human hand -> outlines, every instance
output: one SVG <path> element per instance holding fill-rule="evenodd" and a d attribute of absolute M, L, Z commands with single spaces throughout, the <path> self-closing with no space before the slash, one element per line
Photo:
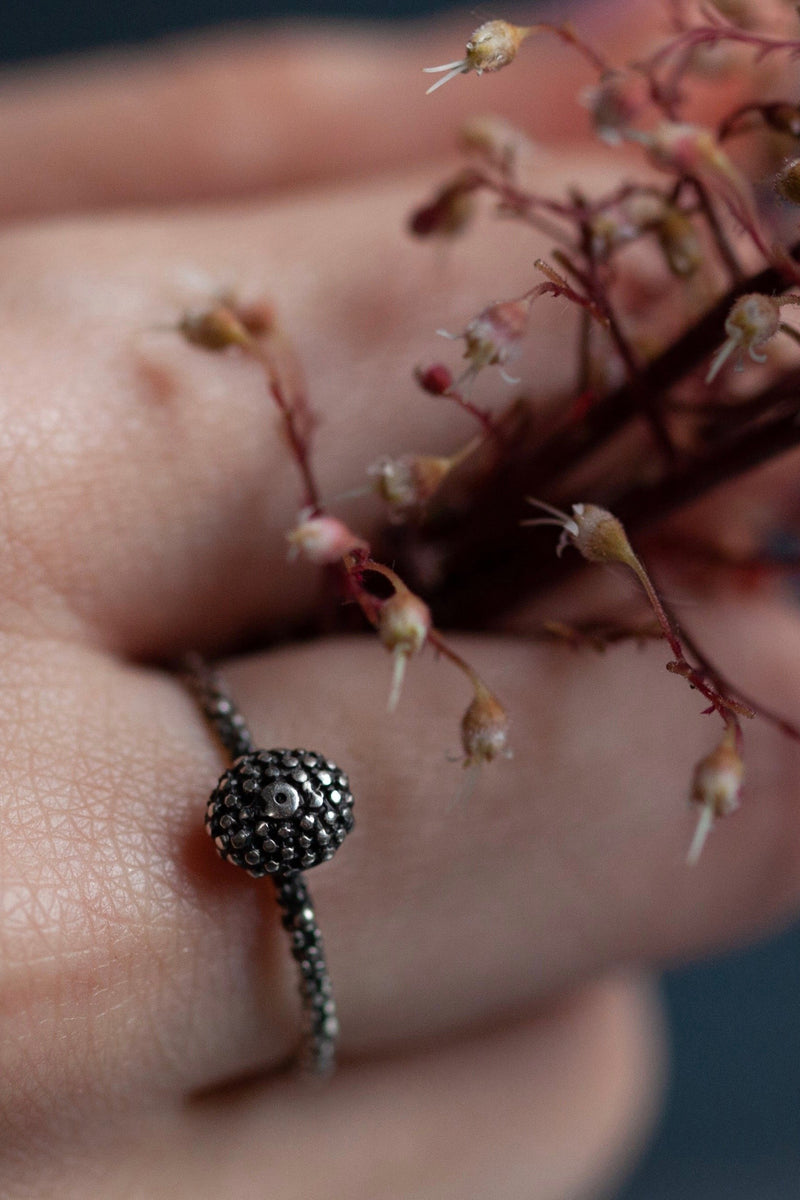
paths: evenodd
<path fill-rule="evenodd" d="M 7 148 L 0 206 L 15 216 L 127 202 L 238 198 L 269 182 L 276 192 L 259 204 L 32 221 L 5 230 L 0 291 L 3 397 L 0 619 L 5 706 L 2 959 L 3 1186 L 8 1195 L 87 1197 L 269 1195 L 276 1197 L 561 1197 L 586 1194 L 619 1169 L 648 1119 L 658 1074 L 657 1021 L 638 969 L 736 942 L 788 917 L 798 904 L 796 749 L 762 727 L 748 739 L 750 803 L 716 835 L 699 870 L 686 871 L 684 856 L 692 821 L 684 803 L 688 767 L 707 749 L 707 733 L 657 647 L 590 658 L 531 643 L 522 632 L 457 639 L 510 710 L 515 759 L 486 768 L 470 801 L 454 807 L 460 772 L 446 757 L 466 696 L 454 699 L 445 667 L 424 657 L 414 663 L 398 713 L 384 715 L 389 666 L 370 637 L 291 643 L 225 665 L 226 680 L 261 744 L 310 743 L 349 770 L 358 825 L 334 863 L 311 876 L 341 1009 L 342 1067 L 322 1090 L 290 1081 L 282 1069 L 296 1041 L 295 981 L 269 888 L 220 863 L 201 827 L 205 799 L 224 765 L 189 695 L 165 665 L 187 647 L 223 653 L 256 630 L 265 642 L 319 610 L 319 578 L 311 567 L 286 563 L 285 531 L 296 521 L 297 480 L 255 364 L 236 355 L 211 358 L 174 334 L 177 318 L 226 286 L 273 300 L 298 346 L 318 414 L 314 459 L 326 496 L 350 489 L 381 453 L 453 447 L 454 411 L 413 393 L 408 374 L 430 335 L 514 284 L 515 241 L 501 229 L 443 267 L 400 231 L 431 176 L 402 167 L 411 136 L 397 116 L 399 93 L 416 114 L 415 69 L 439 58 L 430 37 L 398 51 L 355 39 L 337 56 L 304 45 L 265 77 L 276 93 L 271 124 L 256 100 L 229 115 L 209 79 L 233 78 L 228 97 L 247 79 L 229 50 L 168 82 L 164 62 L 148 68 L 133 118 L 119 108 L 112 136 L 86 138 L 86 112 L 109 112 L 113 82 L 13 85 L 0 112 Z M 776 602 L 756 597 L 697 605 L 692 621 L 744 687 L 792 713 L 800 662 L 798 622 Z M 562 314 L 553 306 L 529 350 L 541 391 L 558 390 L 566 365 L 552 348 Z M 320 112 L 335 113 L 347 163 L 306 138 Z M 56 111 L 64 122 L 44 179 L 28 148 L 45 143 Z M 354 502 L 350 522 L 369 537 L 381 518 L 369 501 Z M 442 153 L 429 118 L 412 130 L 422 158 Z M 576 159 L 569 146 L 546 163 L 551 179 L 570 179 Z M 442 99 L 450 116 L 475 108 L 474 88 Z M 273 176 L 258 173 L 277 125 L 294 129 L 272 150 Z M 510 106 L 523 81 L 499 79 Z M 581 172 L 606 170 L 583 147 Z"/>

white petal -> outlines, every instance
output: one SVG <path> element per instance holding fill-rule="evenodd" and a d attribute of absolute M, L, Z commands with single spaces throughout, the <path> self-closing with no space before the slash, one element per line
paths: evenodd
<path fill-rule="evenodd" d="M 423 73 L 441 73 L 446 71 L 450 71 L 456 68 L 463 69 L 467 64 L 467 60 L 463 59 L 458 61 L 443 65 L 434 67 L 423 68 Z"/>
<path fill-rule="evenodd" d="M 706 379 L 707 384 L 712 382 L 732 353 L 739 347 L 740 339 L 731 336 L 725 342 L 714 357 Z"/>
<path fill-rule="evenodd" d="M 714 824 L 714 812 L 710 805 L 704 804 L 701 808 L 696 828 L 687 856 L 687 865 L 693 866 L 697 864 L 708 836 Z"/>
<path fill-rule="evenodd" d="M 458 64 L 448 73 L 426 90 L 426 94 L 430 94 L 442 86 L 451 79 L 469 70 L 469 65 L 463 62 Z"/>

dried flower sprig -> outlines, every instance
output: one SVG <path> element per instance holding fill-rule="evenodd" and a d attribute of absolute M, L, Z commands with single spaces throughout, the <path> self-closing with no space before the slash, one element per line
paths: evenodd
<path fill-rule="evenodd" d="M 248 354 L 264 367 L 268 389 L 284 421 L 288 446 L 303 479 L 307 503 L 287 536 L 290 557 L 301 556 L 315 565 L 337 568 L 346 597 L 356 602 L 393 658 L 393 672 L 388 701 L 389 713 L 397 707 L 409 659 L 430 642 L 442 656 L 454 663 L 471 681 L 476 697 L 462 719 L 462 739 L 469 762 L 490 761 L 506 748 L 501 706 L 467 661 L 453 651 L 433 627 L 429 606 L 409 589 L 397 572 L 371 558 L 369 543 L 324 507 L 312 468 L 310 438 L 314 426 L 297 361 L 289 339 L 279 332 L 274 314 L 263 305 L 240 306 L 232 296 L 202 311 L 184 315 L 175 327 L 190 343 L 216 353 L 230 349 Z M 410 460 L 385 460 L 378 473 L 387 498 L 405 502 L 409 494 L 398 491 L 402 471 L 407 486 L 415 485 L 414 504 L 428 500 L 447 473 L 472 453 L 483 438 L 476 438 L 449 459 L 422 455 Z M 376 596 L 364 583 L 368 574 L 381 575 L 393 588 L 389 597 Z M 465 722 L 471 733 L 464 734 Z"/>
<path fill-rule="evenodd" d="M 571 516 L 542 501 L 530 500 L 533 505 L 543 510 L 549 515 L 523 522 L 527 526 L 556 525 L 562 530 L 556 552 L 559 556 L 566 545 L 573 545 L 587 562 L 622 565 L 630 569 L 637 578 L 654 613 L 662 635 L 668 643 L 674 658 L 666 664 L 668 670 L 686 679 L 692 688 L 700 692 L 709 702 L 706 712 L 716 711 L 724 722 L 724 732 L 720 745 L 695 768 L 691 798 L 701 806 L 701 815 L 687 859 L 696 863 L 714 819 L 728 815 L 737 808 L 743 769 L 739 748 L 741 742 L 740 717 L 754 717 L 754 712 L 739 699 L 726 693 L 719 685 L 719 681 L 701 666 L 694 666 L 687 660 L 677 627 L 671 619 L 643 563 L 633 550 L 621 522 L 607 510 L 592 504 L 573 504 Z"/>
<path fill-rule="evenodd" d="M 529 498 L 529 502 L 549 515 L 521 522 L 527 526 L 555 525 L 562 530 L 556 552 L 560 556 L 566 546 L 571 545 L 590 563 L 623 565 L 631 570 L 642 588 L 674 657 L 667 665 L 667 669 L 686 678 L 709 702 L 711 711 L 717 711 L 727 722 L 740 716 L 753 717 L 753 712 L 738 700 L 721 692 L 702 670 L 691 665 L 686 658 L 678 630 L 668 613 L 643 563 L 633 550 L 622 523 L 609 511 L 597 505 L 580 503 L 574 504 L 570 515 L 543 501 Z"/>

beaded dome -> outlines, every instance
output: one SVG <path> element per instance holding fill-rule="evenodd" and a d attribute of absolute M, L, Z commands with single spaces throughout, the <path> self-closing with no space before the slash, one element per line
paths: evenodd
<path fill-rule="evenodd" d="M 208 802 L 205 825 L 221 856 L 255 876 L 290 874 L 307 869 L 331 858 L 353 825 L 352 798 L 347 777 L 334 763 L 315 753 L 304 749 L 272 749 L 244 755 L 223 775 Z"/>

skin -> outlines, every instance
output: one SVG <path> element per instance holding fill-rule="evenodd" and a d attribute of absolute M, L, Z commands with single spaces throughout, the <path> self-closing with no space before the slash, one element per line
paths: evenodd
<path fill-rule="evenodd" d="M 656 645 L 591 656 L 530 642 L 527 611 L 505 630 L 454 639 L 511 712 L 514 758 L 483 769 L 472 797 L 460 802 L 461 770 L 448 759 L 470 691 L 429 655 L 413 662 L 397 714 L 384 715 L 391 662 L 371 635 L 282 644 L 227 662 L 223 672 L 259 743 L 320 748 L 349 770 L 358 826 L 335 861 L 310 875 L 342 1011 L 342 1068 L 325 1087 L 303 1086 L 284 1070 L 297 1040 L 295 981 L 270 887 L 221 863 L 201 827 L 205 800 L 223 766 L 216 745 L 169 662 L 188 646 L 219 655 L 256 630 L 264 646 L 323 602 L 318 570 L 286 559 L 285 531 L 296 521 L 299 487 L 256 366 L 235 353 L 213 356 L 179 340 L 174 323 L 227 285 L 274 302 L 301 355 L 316 413 L 315 464 L 326 497 L 351 489 L 382 453 L 450 451 L 472 434 L 465 417 L 414 390 L 410 366 L 444 354 L 433 330 L 460 327 L 491 298 L 528 282 L 513 230 L 486 222 L 465 251 L 442 258 L 402 235 L 404 217 L 444 171 L 408 170 L 409 124 L 397 118 L 398 102 L 421 114 L 422 66 L 451 59 L 465 38 L 461 28 L 408 41 L 349 34 L 332 60 L 327 39 L 281 35 L 278 57 L 232 43 L 182 51 L 177 79 L 163 56 L 80 73 L 10 78 L 0 97 L 0 210 L 13 220 L 0 236 L 0 643 L 0 693 L 3 713 L 0 974 L 0 1189 L 9 1197 L 270 1196 L 277 1200 L 500 1197 L 551 1200 L 593 1195 L 625 1168 L 651 1121 L 661 1076 L 660 1020 L 645 977 L 651 968 L 738 943 L 790 919 L 800 906 L 799 750 L 765 725 L 747 731 L 748 803 L 713 834 L 699 870 L 683 865 L 694 818 L 685 805 L 691 766 L 719 736 Z M 778 597 L 754 593 L 694 601 L 692 627 L 741 686 L 797 720 L 800 625 Z M 421 161 L 442 157 L 442 129 L 477 106 L 472 77 L 428 99 L 413 139 Z M 570 366 L 554 347 L 566 308 L 544 303 L 519 370 L 534 369 L 541 394 L 557 393 Z M 602 182 L 609 160 L 582 145 L 547 155 L 541 191 L 580 177 Z M 343 157 L 321 154 L 307 112 L 335 114 Z M 375 501 L 343 501 L 340 512 L 367 538 L 382 520 Z M 207 135 L 209 94 L 237 98 L 217 126 Z M 502 108 L 528 89 L 512 72 L 498 78 Z M 306 111 L 288 83 L 300 78 Z"/>

